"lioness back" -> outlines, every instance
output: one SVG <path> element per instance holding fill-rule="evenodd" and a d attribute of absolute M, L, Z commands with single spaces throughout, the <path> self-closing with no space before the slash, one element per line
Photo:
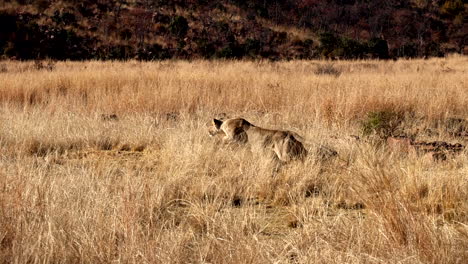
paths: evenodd
<path fill-rule="evenodd" d="M 295 159 L 302 159 L 307 155 L 307 151 L 304 147 L 302 143 L 298 138 L 299 136 L 295 133 L 290 131 L 267 129 L 256 126 L 242 118 L 235 118 L 223 121 L 215 119 L 213 121 L 213 126 L 209 132 L 211 136 L 218 134 L 224 134 L 223 142 L 227 143 L 231 142 L 240 143 L 248 143 L 254 147 L 261 148 L 264 150 L 273 152 L 275 157 L 281 161 L 286 162 Z"/>

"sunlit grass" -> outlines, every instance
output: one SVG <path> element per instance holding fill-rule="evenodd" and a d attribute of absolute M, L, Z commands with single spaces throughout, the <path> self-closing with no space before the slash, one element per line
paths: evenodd
<path fill-rule="evenodd" d="M 369 112 L 382 110 L 408 113 L 403 125 L 411 131 L 421 131 L 417 136 L 466 144 L 466 138 L 455 138 L 440 129 L 439 135 L 424 135 L 421 129 L 447 117 L 468 118 L 467 57 L 429 60 L 331 62 L 315 61 L 267 62 L 195 61 L 135 62 L 58 62 L 52 70 L 35 68 L 32 62 L 0 62 L 4 69 L 0 76 L 0 259 L 6 262 L 100 263 L 105 262 L 170 263 L 462 263 L 468 258 L 468 157 L 465 152 L 451 156 L 445 162 L 428 162 L 417 156 L 407 156 L 389 152 L 372 138 L 362 138 L 362 120 Z M 224 147 L 209 137 L 206 128 L 212 118 L 225 115 L 245 117 L 254 124 L 269 128 L 294 130 L 306 139 L 305 145 L 312 152 L 321 143 L 338 150 L 339 158 L 320 163 L 312 153 L 305 161 L 288 164 L 273 178 L 268 160 L 245 147 Z M 341 74 L 316 71 L 321 67 Z M 357 141 L 349 135 L 359 135 L 362 139 Z"/>

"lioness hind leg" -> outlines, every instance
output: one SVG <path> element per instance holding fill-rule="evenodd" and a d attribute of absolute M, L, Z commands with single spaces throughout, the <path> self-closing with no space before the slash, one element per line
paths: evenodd
<path fill-rule="evenodd" d="M 286 152 L 284 146 L 278 145 L 275 144 L 274 150 L 275 154 L 275 159 L 279 162 L 286 163 L 290 161 L 291 160 L 291 156 L 287 153 Z"/>
<path fill-rule="evenodd" d="M 286 162 L 281 159 L 276 152 L 273 152 L 271 158 L 271 163 L 273 164 L 273 168 L 272 175 L 273 177 L 277 175 L 281 169 L 286 163 Z"/>
<path fill-rule="evenodd" d="M 248 142 L 248 137 L 246 132 L 242 129 L 237 129 L 234 131 L 233 140 L 239 143 L 240 144 L 244 144 Z"/>
<path fill-rule="evenodd" d="M 301 142 L 297 141 L 294 137 L 288 136 L 279 144 L 275 144 L 274 149 L 275 152 L 279 159 L 283 162 L 290 162 L 288 161 L 299 159 L 303 161 L 306 155 L 307 155 L 307 151 L 304 147 Z"/>

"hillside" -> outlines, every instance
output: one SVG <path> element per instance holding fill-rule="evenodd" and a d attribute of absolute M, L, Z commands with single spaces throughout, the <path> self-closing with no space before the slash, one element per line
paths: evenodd
<path fill-rule="evenodd" d="M 43 0 L 34 1 L 22 0 L 18 1 L 4 1 L 0 6 L 0 53 L 3 58 L 34 59 L 48 58 L 61 60 L 106 59 L 136 59 L 146 60 L 176 58 L 185 59 L 208 58 L 257 58 L 280 59 L 329 58 L 355 59 L 360 58 L 423 57 L 441 56 L 452 52 L 467 53 L 468 15 L 468 5 L 461 0 L 437 1 L 422 0 L 402 1 L 330 0 L 326 1 L 308 0 L 247 1 L 243 0 L 230 0 L 210 1 L 204 0 L 172 1 L 152 0 L 49 1 Z"/>

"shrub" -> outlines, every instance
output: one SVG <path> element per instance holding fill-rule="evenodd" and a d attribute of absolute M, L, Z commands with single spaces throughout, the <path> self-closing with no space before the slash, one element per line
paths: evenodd
<path fill-rule="evenodd" d="M 75 25 L 77 21 L 75 15 L 69 12 L 60 13 L 59 11 L 55 11 L 53 17 L 52 15 L 52 19 L 55 23 L 60 24 L 67 25 L 71 25 L 71 24 Z"/>
<path fill-rule="evenodd" d="M 366 52 L 367 49 L 366 46 L 355 40 L 348 38 L 343 38 L 341 41 L 341 48 L 342 54 L 334 54 L 347 59 L 358 58 L 362 58 Z"/>
<path fill-rule="evenodd" d="M 399 49 L 398 47 L 397 55 L 398 57 L 402 57 L 413 58 L 417 56 L 418 55 L 418 51 L 417 44 L 415 43 L 409 43 L 402 45 Z"/>
<path fill-rule="evenodd" d="M 335 49 L 339 48 L 341 46 L 340 41 L 340 40 L 337 36 L 332 33 L 321 33 L 319 37 L 320 45 L 319 50 L 320 48 L 320 53 L 325 57 L 330 57 Z"/>
<path fill-rule="evenodd" d="M 17 55 L 15 47 L 13 42 L 7 42 L 3 49 L 3 55 L 4 55 L 8 57 L 12 57 Z"/>
<path fill-rule="evenodd" d="M 305 47 L 312 47 L 314 42 L 313 41 L 313 40 L 308 38 L 304 40 L 303 45 Z"/>
<path fill-rule="evenodd" d="M 215 53 L 216 49 L 213 43 L 207 38 L 195 38 L 194 41 L 196 43 L 197 47 L 197 52 L 203 56 L 203 58 L 211 58 Z"/>
<path fill-rule="evenodd" d="M 236 42 L 230 42 L 230 43 L 217 51 L 215 55 L 218 58 L 240 58 L 244 56 L 244 49 Z"/>
<path fill-rule="evenodd" d="M 171 56 L 169 52 L 160 45 L 158 44 L 153 44 L 151 45 L 145 45 L 144 47 L 140 47 L 136 52 L 137 58 L 140 60 L 148 61 L 151 60 L 160 60 L 169 59 Z"/>
<path fill-rule="evenodd" d="M 358 58 L 362 58 L 368 49 L 367 45 L 353 39 L 344 37 L 341 38 L 332 33 L 322 33 L 319 39 L 321 43 L 320 47 L 319 47 L 321 55 L 324 57 L 342 57 L 348 59 Z M 388 49 L 387 52 L 388 55 Z"/>
<path fill-rule="evenodd" d="M 26 19 L 17 21 L 17 29 L 15 33 L 16 37 L 11 39 L 7 45 L 7 49 L 5 50 L 5 54 L 11 56 L 16 56 L 20 59 L 33 59 L 37 58 L 40 53 L 40 42 L 43 36 L 41 32 L 40 27 L 35 23 L 31 21 L 26 21 L 30 19 Z"/>
<path fill-rule="evenodd" d="M 129 59 L 135 56 L 135 52 L 132 46 L 126 45 L 118 45 L 110 48 L 110 49 L 108 52 L 108 59 Z"/>
<path fill-rule="evenodd" d="M 171 33 L 179 37 L 184 37 L 187 33 L 189 28 L 187 19 L 185 17 L 181 16 L 177 16 L 173 18 L 169 26 L 169 29 Z"/>
<path fill-rule="evenodd" d="M 17 27 L 16 23 L 17 19 L 16 15 L 13 15 L 8 13 L 4 11 L 3 11 L 1 12 L 0 13 L 0 25 L 2 25 L 0 28 L 0 32 L 4 33 L 11 32 L 15 32 L 17 28 Z M 1 34 L 0 36 L 1 38 Z"/>
<path fill-rule="evenodd" d="M 48 57 L 61 60 L 66 59 L 82 60 L 90 57 L 86 49 L 87 44 L 87 40 L 83 37 L 79 36 L 72 30 L 68 30 L 60 28 L 50 28 L 44 27 L 39 30 L 45 37 L 40 46 L 41 50 L 40 54 L 46 54 Z"/>
<path fill-rule="evenodd" d="M 45 0 L 39 0 L 35 1 L 34 5 L 38 8 L 39 12 L 43 12 L 45 10 L 51 5 L 51 1 Z"/>
<path fill-rule="evenodd" d="M 249 56 L 254 57 L 260 53 L 261 47 L 262 46 L 260 40 L 250 38 L 246 40 L 244 44 L 244 53 Z"/>
<path fill-rule="evenodd" d="M 332 75 L 336 77 L 340 76 L 342 71 L 334 67 L 335 66 L 331 63 L 325 63 L 327 64 L 319 65 L 318 65 L 314 72 L 315 74 L 320 75 Z"/>
<path fill-rule="evenodd" d="M 55 68 L 55 62 L 51 60 L 47 61 L 47 63 L 46 63 L 43 61 L 39 60 L 35 60 L 34 63 L 34 69 L 39 70 L 44 70 L 53 71 Z"/>
<path fill-rule="evenodd" d="M 368 46 L 369 51 L 373 56 L 373 57 L 381 59 L 388 59 L 389 57 L 388 45 L 387 41 L 379 38 L 374 38 L 369 41 Z"/>
<path fill-rule="evenodd" d="M 441 47 L 439 43 L 435 42 L 430 42 L 425 48 L 425 55 L 431 57 L 443 57 L 444 55 L 441 49 Z"/>
<path fill-rule="evenodd" d="M 366 117 L 361 123 L 361 131 L 363 135 L 368 136 L 373 134 L 378 136 L 381 138 L 386 138 L 393 135 L 404 118 L 404 113 L 396 112 L 388 110 L 380 110 L 382 111 L 369 112 Z"/>
<path fill-rule="evenodd" d="M 217 30 L 222 33 L 226 34 L 231 32 L 230 28 L 228 23 L 223 21 L 219 21 L 214 24 L 214 25 Z"/>
<path fill-rule="evenodd" d="M 123 30 L 120 33 L 120 38 L 123 40 L 127 40 L 131 39 L 132 35 L 132 33 L 130 29 L 127 28 Z"/>
<path fill-rule="evenodd" d="M 445 3 L 441 6 L 440 10 L 442 14 L 451 16 L 455 16 L 464 11 L 464 5 L 462 0 L 451 0 L 449 1 L 445 1 Z"/>
<path fill-rule="evenodd" d="M 79 13 L 84 17 L 91 17 L 95 15 L 95 10 L 90 6 L 92 5 L 85 4 L 81 4 L 83 5 L 78 5 L 78 7 L 77 8 Z"/>

